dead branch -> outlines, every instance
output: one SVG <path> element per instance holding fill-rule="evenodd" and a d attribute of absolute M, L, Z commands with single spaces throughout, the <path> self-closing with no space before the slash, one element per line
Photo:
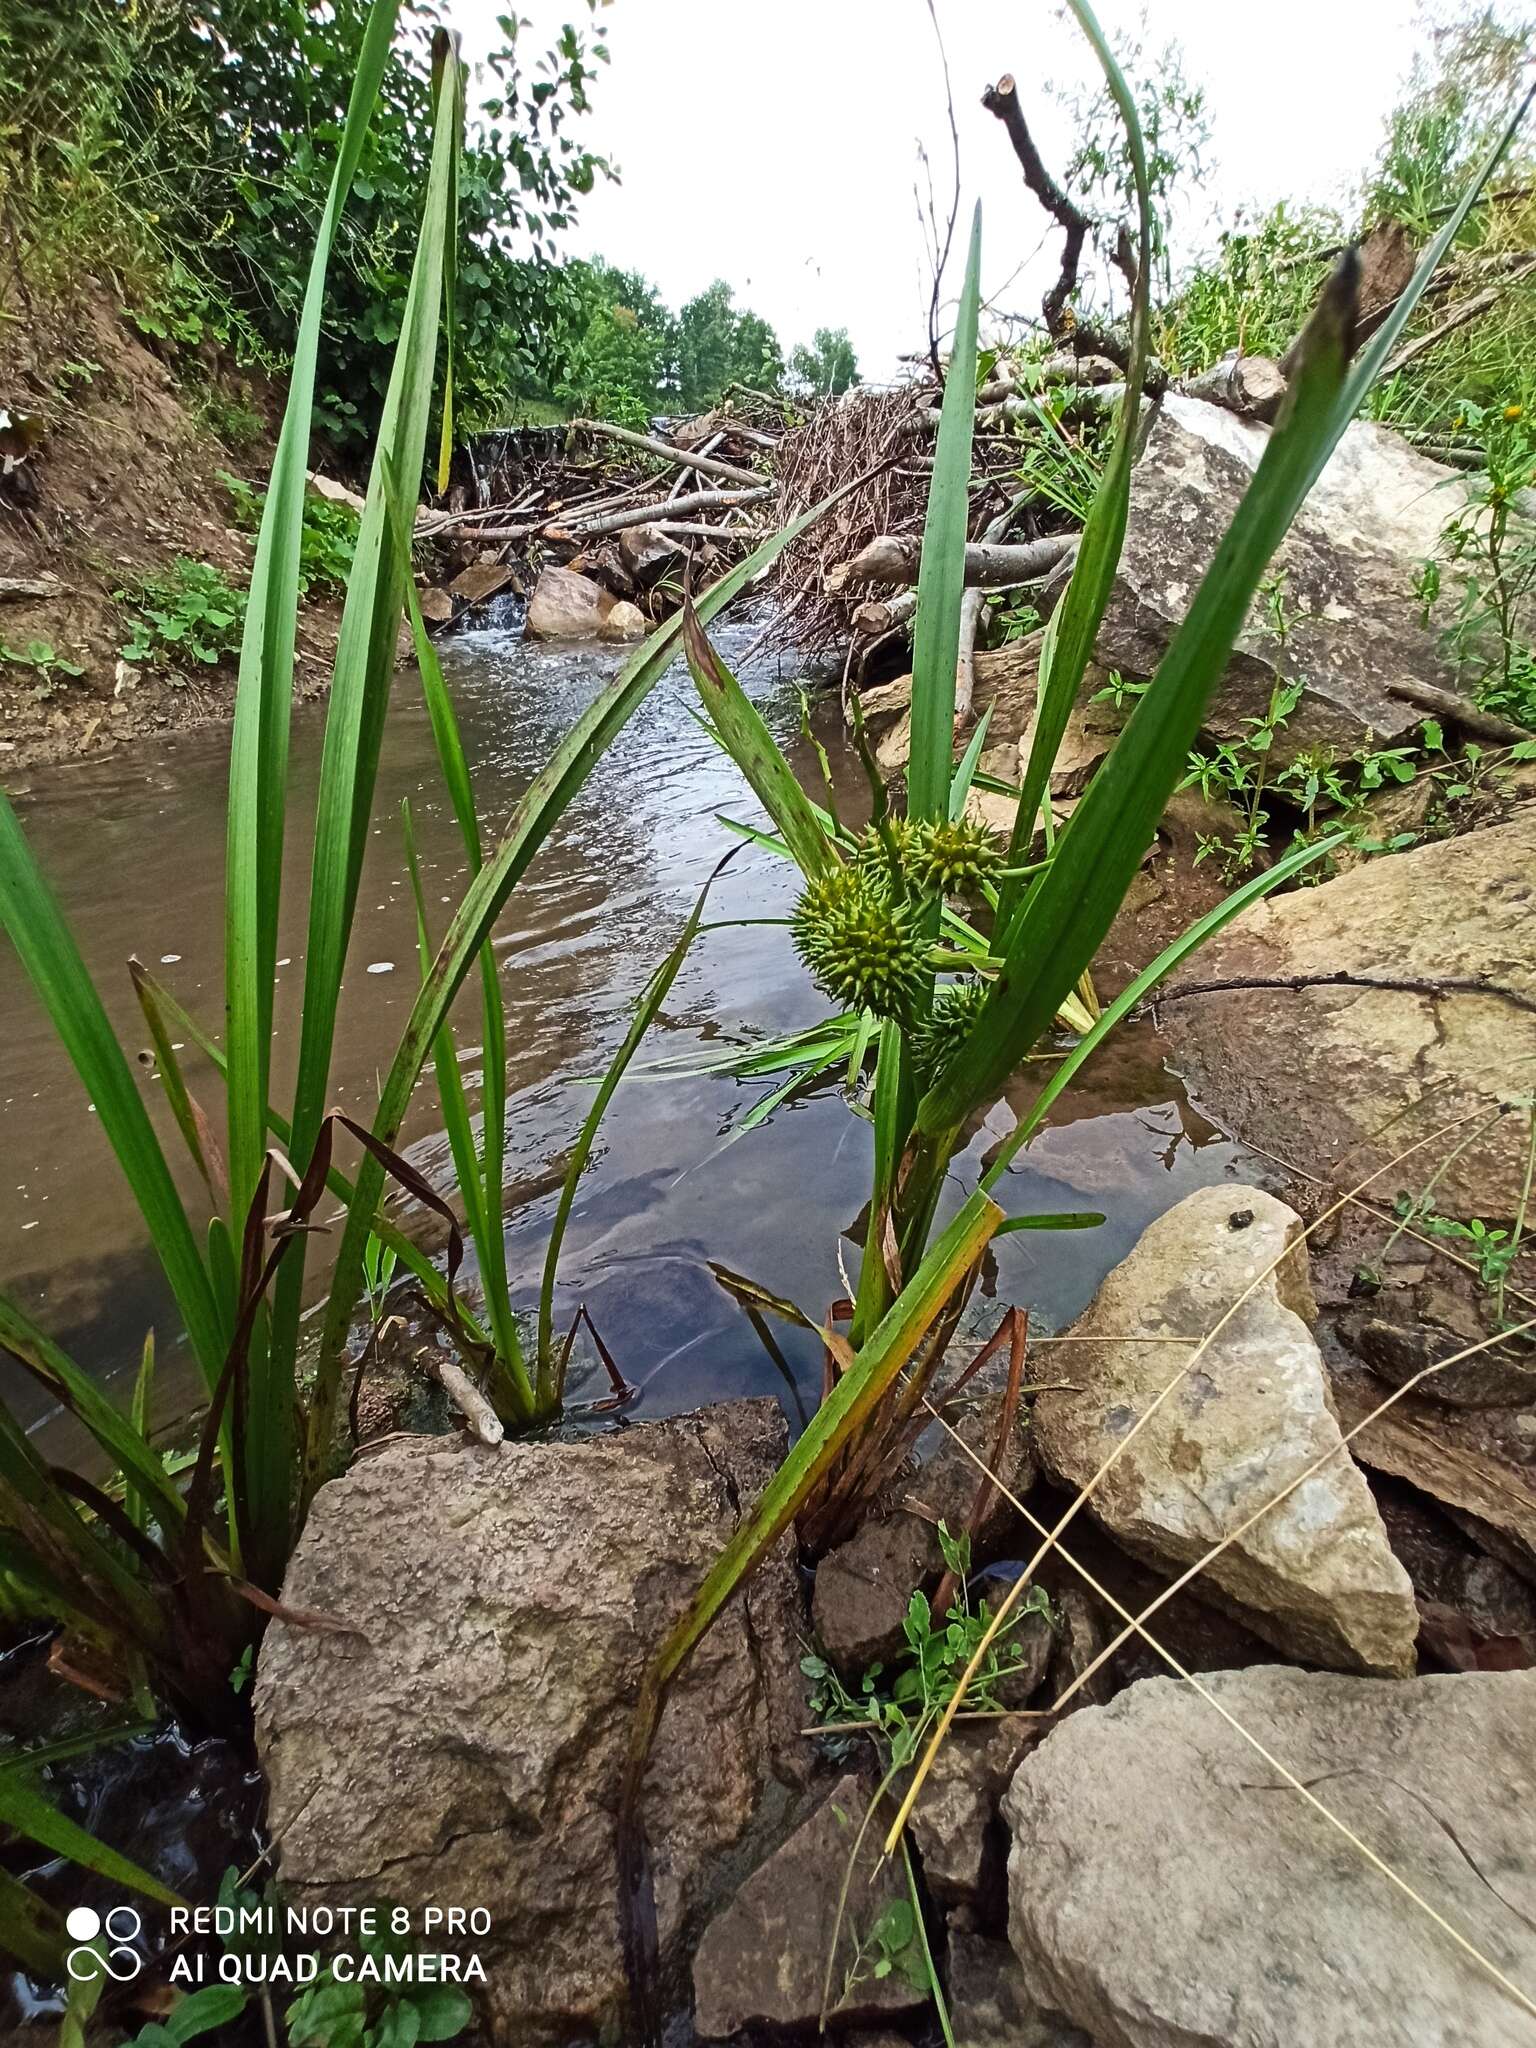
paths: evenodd
<path fill-rule="evenodd" d="M 1052 385 L 1094 385 L 1112 382 L 1123 376 L 1123 366 L 1103 355 L 1058 353 L 1038 363 L 1025 365 L 1028 385 L 1009 366 L 1006 372 L 978 389 L 977 406 L 989 406 L 1012 396 L 1027 395 L 1029 390 L 1041 390 Z"/>
<path fill-rule="evenodd" d="M 611 423 L 586 419 L 576 419 L 571 422 L 572 429 L 613 439 L 656 456 L 669 464 L 687 467 L 732 482 L 757 485 L 763 481 L 760 474 L 701 451 L 687 451 L 652 436 L 641 434 Z"/>
<path fill-rule="evenodd" d="M 1453 691 L 1414 679 L 1402 678 L 1387 681 L 1384 686 L 1388 694 L 1458 726 L 1475 738 L 1501 745 L 1519 744 L 1530 739 L 1531 734 L 1524 729 L 1477 706 Z"/>
<path fill-rule="evenodd" d="M 1055 418 L 1065 420 L 1101 415 L 1116 408 L 1125 394 L 1125 384 L 1118 382 L 1076 386 L 1064 392 L 1060 405 L 1050 408 Z M 975 428 L 980 432 L 995 430 L 1012 421 L 1039 422 L 1042 416 L 1042 400 L 1037 398 L 1019 396 L 1006 398 L 978 409 Z M 925 417 L 936 429 L 939 415 L 935 409 Z"/>
<path fill-rule="evenodd" d="M 718 541 L 736 540 L 757 542 L 767 538 L 775 531 L 774 527 L 761 525 L 712 525 L 702 522 L 662 521 L 655 524 L 655 531 L 668 538 L 706 538 Z"/>
<path fill-rule="evenodd" d="M 987 538 L 967 545 L 965 553 L 965 585 L 992 589 L 1037 579 L 1046 574 L 1076 546 L 1077 535 L 1058 535 L 1030 543 L 1006 544 Z M 860 580 L 890 584 L 914 584 L 918 577 L 921 552 L 920 535 L 884 535 L 877 538 L 834 573 L 836 589 Z M 1010 509 L 1003 522 L 1004 530 L 1018 511 Z M 1018 504 L 1020 511 L 1027 498 Z"/>
<path fill-rule="evenodd" d="M 704 491 L 607 514 L 595 520 L 585 520 L 568 528 L 573 533 L 585 538 L 641 524 L 654 524 L 672 515 L 719 510 L 767 501 L 775 495 L 775 487 L 766 484 L 754 489 L 735 491 Z"/>
<path fill-rule="evenodd" d="M 980 583 L 966 587 L 961 606 L 959 647 L 957 663 L 954 723 L 957 731 L 969 720 L 974 695 L 976 646 L 987 593 Z M 983 530 L 980 544 L 987 546 L 1003 543 L 1011 524 L 1033 503 L 1033 492 L 1019 493 Z"/>
<path fill-rule="evenodd" d="M 1383 379 L 1391 378 L 1452 332 L 1478 318 L 1498 304 L 1503 295 L 1501 287 L 1490 287 L 1459 303 L 1436 327 L 1406 344 L 1388 361 L 1382 372 Z M 1536 267 L 1536 252 L 1526 256 L 1520 268 L 1507 273 L 1506 283 Z"/>
<path fill-rule="evenodd" d="M 1013 77 L 1007 73 L 982 95 L 982 105 L 1002 121 L 1031 192 L 1065 231 L 1060 274 L 1041 304 L 1047 329 L 1054 338 L 1067 331 L 1066 307 L 1076 287 L 1083 247 L 1093 222 L 1047 172 L 1025 122 Z"/>
<path fill-rule="evenodd" d="M 1264 356 L 1225 356 L 1207 370 L 1180 382 L 1181 393 L 1249 418 L 1272 421 L 1287 390 L 1287 380 L 1278 363 Z"/>
<path fill-rule="evenodd" d="M 463 1417 L 468 1431 L 478 1442 L 492 1448 L 501 1444 L 505 1435 L 504 1426 L 490 1403 L 460 1366 L 444 1353 L 433 1353 L 431 1360 L 432 1370 Z"/>

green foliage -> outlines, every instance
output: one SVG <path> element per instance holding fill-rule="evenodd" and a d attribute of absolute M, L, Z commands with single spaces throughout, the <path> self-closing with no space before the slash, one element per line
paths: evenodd
<path fill-rule="evenodd" d="M 244 624 L 247 594 L 232 587 L 219 569 L 209 564 L 179 556 L 168 570 L 149 574 L 113 593 L 132 630 L 120 650 L 124 661 L 172 671 L 183 670 L 189 662 L 211 667 L 228 659 L 239 648 Z"/>
<path fill-rule="evenodd" d="M 732 287 L 719 279 L 683 306 L 677 320 L 678 402 L 684 412 L 698 412 L 715 403 L 733 381 L 757 387 L 777 388 L 785 372 L 782 351 L 772 328 L 756 314 L 734 307 Z"/>
<path fill-rule="evenodd" d="M 1155 343 L 1159 356 L 1175 374 L 1204 369 L 1230 350 L 1280 358 L 1303 327 L 1325 269 L 1325 261 L 1314 252 L 1336 246 L 1345 236 L 1338 216 L 1318 208 L 1295 210 L 1284 200 L 1249 225 L 1240 223 L 1221 235 L 1214 260 L 1201 264 L 1157 313 Z"/>
<path fill-rule="evenodd" d="M 38 676 L 34 696 L 45 700 L 53 695 L 60 681 L 78 678 L 84 674 L 83 667 L 59 655 L 50 642 L 33 638 L 19 650 L 0 640 L 0 663 L 31 669 Z"/>
<path fill-rule="evenodd" d="M 823 397 L 837 397 L 860 382 L 856 356 L 846 329 L 816 329 L 812 346 L 797 345 L 791 354 L 790 367 L 795 379 L 811 393 Z"/>
<path fill-rule="evenodd" d="M 214 0 L 194 11 L 160 0 L 135 8 L 104 0 L 60 10 L 42 0 L 16 0 L 0 30 L 0 133 L 13 152 L 3 186 L 13 200 L 25 262 L 38 283 L 96 268 L 118 274 L 139 330 L 173 352 L 212 341 L 279 362 L 293 349 L 313 229 L 323 209 L 369 0 L 335 0 L 321 13 L 307 0 Z M 548 259 L 579 198 L 607 168 L 572 132 L 588 109 L 595 64 L 607 59 L 604 23 L 562 28 L 547 54 L 526 50 L 518 18 L 502 14 L 483 89 L 456 196 L 466 245 L 454 279 L 457 406 L 468 419 L 494 419 L 508 391 L 539 381 L 552 335 L 564 318 L 562 286 Z M 316 422 L 341 446 L 366 448 L 381 419 L 393 345 L 401 330 L 432 139 L 432 36 L 445 20 L 436 0 L 405 0 L 405 34 L 391 52 L 333 263 L 326 364 L 316 395 Z"/>
<path fill-rule="evenodd" d="M 289 2048 L 414 2048 L 414 2044 L 454 2041 L 469 2026 L 473 2010 L 469 1997 L 458 1985 L 379 1981 L 337 1978 L 328 1964 L 286 2011 Z M 380 1978 L 388 1960 L 403 1961 L 411 1952 L 405 1942 L 380 1932 L 360 1940 L 358 1953 L 379 1965 Z"/>
<path fill-rule="evenodd" d="M 126 2048 L 182 2048 L 184 2044 L 234 2022 L 244 2010 L 247 2002 L 247 1992 L 241 1984 L 219 1982 L 203 1986 L 179 1999 L 161 2020 L 149 2022 L 126 2044 Z"/>
<path fill-rule="evenodd" d="M 1445 527 L 1442 557 L 1455 567 L 1455 605 L 1444 630 L 1445 645 L 1457 663 L 1461 681 L 1484 707 L 1529 728 L 1536 728 L 1536 651 L 1530 641 L 1531 608 L 1536 598 L 1536 526 L 1516 509 L 1536 496 L 1536 415 L 1519 403 L 1489 410 L 1467 402 L 1460 423 L 1482 455 L 1484 468 L 1471 479 L 1465 509 Z M 1427 564 L 1420 586 L 1427 616 L 1432 616 L 1445 594 L 1438 561 Z"/>
<path fill-rule="evenodd" d="M 1389 114 L 1385 140 L 1365 192 L 1364 219 L 1400 221 L 1421 239 L 1428 237 L 1454 203 L 1506 119 L 1522 81 L 1536 29 L 1536 17 L 1503 20 L 1495 8 L 1487 5 L 1453 14 L 1430 27 L 1425 47 L 1416 60 L 1406 96 Z M 1506 160 L 1506 173 L 1518 172 L 1524 158 L 1519 150 Z"/>
<path fill-rule="evenodd" d="M 353 564 L 359 532 L 359 515 L 351 506 L 308 490 L 303 503 L 297 584 L 302 595 L 316 589 L 327 590 L 344 589 Z M 231 497 L 237 523 L 252 534 L 260 531 L 268 493 L 227 472 L 218 473 Z"/>

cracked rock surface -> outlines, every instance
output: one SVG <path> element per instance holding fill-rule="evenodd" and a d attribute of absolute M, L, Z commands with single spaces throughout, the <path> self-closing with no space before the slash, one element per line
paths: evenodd
<path fill-rule="evenodd" d="M 254 1708 L 283 1880 L 294 1901 L 485 1907 L 492 1933 L 459 1946 L 483 1959 L 497 2042 L 523 2046 L 616 2027 L 625 1999 L 617 1920 L 614 1810 L 630 1717 L 643 1664 L 783 1455 L 787 1433 L 776 1402 L 756 1399 L 573 1442 L 479 1448 L 440 1438 L 403 1439 L 364 1459 L 319 1494 L 283 1589 L 289 1606 L 326 1612 L 362 1631 L 348 1636 L 273 1622 L 262 1652 Z M 754 1848 L 753 1819 L 773 1827 L 806 1760 L 797 1737 L 800 1597 L 783 1547 L 711 1630 L 670 1699 L 653 1753 L 643 1811 L 653 1857 L 663 1970 L 676 1980 L 686 1939 Z"/>
<path fill-rule="evenodd" d="M 1525 804 L 1509 822 L 1368 863 L 1332 880 L 1254 905 L 1211 941 L 1172 980 L 1163 1016 L 1178 1069 L 1208 1115 L 1235 1135 L 1322 1174 L 1336 1164 L 1350 1187 L 1417 1141 L 1448 1131 L 1382 1179 L 1375 1191 L 1389 1203 L 1400 1188 L 1421 1188 L 1448 1159 L 1434 1186 L 1435 1207 L 1455 1215 L 1507 1220 L 1519 1205 L 1529 1135 L 1522 1116 L 1496 1116 L 1500 1100 L 1529 1093 L 1536 1064 L 1536 804 Z M 1253 982 L 1342 973 L 1399 986 L 1252 987 Z M 1180 987 L 1229 984 L 1230 988 L 1179 999 Z"/>

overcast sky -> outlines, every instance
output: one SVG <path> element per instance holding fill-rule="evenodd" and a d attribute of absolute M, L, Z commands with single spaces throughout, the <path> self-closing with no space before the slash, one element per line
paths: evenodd
<path fill-rule="evenodd" d="M 894 374 L 899 354 L 924 345 L 929 278 L 914 192 L 924 143 L 946 212 L 953 166 L 937 45 L 925 0 L 781 0 L 769 7 L 736 0 L 616 0 L 604 10 L 613 62 L 598 77 L 588 134 L 623 174 L 587 198 L 566 247 L 644 271 L 675 307 L 720 275 L 775 327 L 786 350 L 821 326 L 847 326 L 867 378 Z M 1344 197 L 1378 146 L 1381 124 L 1424 36 L 1415 0 L 1290 0 L 1265 8 L 1207 0 L 1102 0 L 1097 9 L 1109 34 L 1143 35 L 1149 56 L 1176 38 L 1190 79 L 1205 85 L 1210 121 L 1211 207 L 1226 222 L 1243 205 Z M 1059 169 L 1069 151 L 1067 122 L 1045 93 L 1046 81 L 1086 80 L 1088 62 L 1079 35 L 1050 0 L 936 0 L 955 95 L 965 213 L 978 197 L 984 207 L 984 292 L 1006 309 L 1034 312 L 1054 273 L 1055 235 L 1042 256 L 1043 217 L 1025 190 L 1001 125 L 978 104 L 985 85 L 1011 70 L 1048 163 Z M 543 50 L 562 21 L 585 17 L 582 0 L 522 0 L 530 46 Z M 485 48 L 503 0 L 454 0 L 468 55 Z M 1189 222 L 1186 242 L 1217 222 Z"/>

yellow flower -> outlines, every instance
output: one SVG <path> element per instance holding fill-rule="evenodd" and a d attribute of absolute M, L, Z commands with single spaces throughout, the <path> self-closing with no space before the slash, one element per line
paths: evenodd
<path fill-rule="evenodd" d="M 1522 404 L 1516 403 L 1505 407 L 1503 416 L 1506 421 L 1516 421 L 1522 417 L 1523 409 Z"/>

